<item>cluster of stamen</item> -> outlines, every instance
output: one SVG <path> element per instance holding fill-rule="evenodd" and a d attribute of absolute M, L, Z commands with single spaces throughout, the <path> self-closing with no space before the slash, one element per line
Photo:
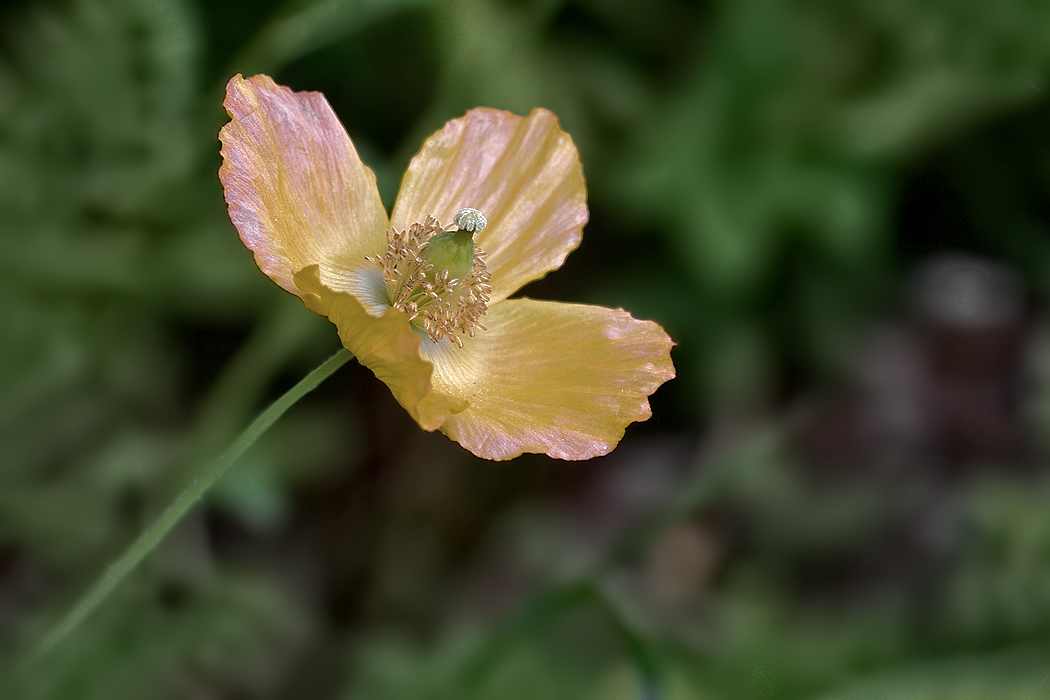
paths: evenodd
<path fill-rule="evenodd" d="M 423 255 L 431 238 L 445 230 L 437 219 L 429 215 L 422 224 L 414 223 L 405 231 L 387 230 L 388 247 L 384 255 L 366 256 L 366 260 L 381 265 L 392 307 L 407 313 L 410 321 L 422 327 L 434 343 L 447 336 L 462 349 L 463 343 L 462 336 L 475 337 L 475 329 L 487 330 L 479 319 L 486 314 L 491 291 L 491 276 L 486 267 L 485 253 L 475 246 L 471 271 L 462 279 L 451 279 L 447 269 L 436 271 Z"/>

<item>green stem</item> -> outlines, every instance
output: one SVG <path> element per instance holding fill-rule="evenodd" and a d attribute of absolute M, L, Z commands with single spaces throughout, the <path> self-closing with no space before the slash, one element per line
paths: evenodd
<path fill-rule="evenodd" d="M 116 587 L 159 543 L 197 501 L 256 440 L 294 404 L 353 357 L 347 350 L 341 349 L 285 393 L 258 416 L 228 448 L 225 452 L 185 489 L 118 559 L 108 566 L 105 572 L 88 592 L 78 602 L 70 612 L 56 624 L 22 665 L 19 675 L 23 674 L 53 649 L 94 611 Z"/>
<path fill-rule="evenodd" d="M 535 595 L 513 615 L 491 633 L 475 654 L 466 663 L 461 672 L 463 685 L 467 688 L 474 689 L 481 686 L 492 670 L 496 662 L 520 641 L 540 631 L 561 612 L 593 599 L 594 590 L 590 580 L 555 586 Z"/>
<path fill-rule="evenodd" d="M 603 589 L 596 585 L 594 599 L 598 607 L 605 615 L 612 626 L 619 634 L 626 648 L 632 657 L 639 672 L 641 684 L 641 693 L 639 697 L 643 700 L 657 700 L 664 697 L 663 683 L 659 660 L 649 640 L 632 626 L 618 606 Z"/>
<path fill-rule="evenodd" d="M 155 491 L 167 495 L 193 477 L 204 461 L 209 460 L 234 438 L 264 397 L 264 391 L 278 371 L 285 369 L 288 361 L 318 329 L 316 315 L 302 313 L 302 303 L 291 298 L 275 305 L 269 316 L 262 320 L 212 384 L 194 411 L 195 416 L 174 462 L 165 473 L 166 477 Z"/>
<path fill-rule="evenodd" d="M 464 666 L 463 681 L 470 688 L 480 685 L 495 664 L 508 649 L 547 625 L 560 613 L 582 603 L 597 601 L 612 615 L 629 646 L 643 678 L 645 698 L 659 697 L 659 670 L 649 647 L 641 636 L 620 619 L 618 609 L 600 591 L 600 582 L 617 569 L 644 553 L 659 536 L 687 517 L 714 502 L 742 480 L 753 476 L 782 445 L 786 430 L 781 426 L 773 426 L 749 433 L 743 442 L 702 466 L 698 465 L 695 475 L 677 491 L 675 495 L 648 515 L 641 518 L 589 568 L 577 576 L 548 588 L 533 596 L 497 626 Z"/>

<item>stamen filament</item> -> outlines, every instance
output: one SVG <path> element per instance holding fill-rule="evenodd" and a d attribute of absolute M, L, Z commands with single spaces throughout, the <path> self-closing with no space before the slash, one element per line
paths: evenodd
<path fill-rule="evenodd" d="M 392 307 L 407 313 L 410 321 L 421 327 L 435 343 L 448 336 L 458 347 L 463 348 L 462 336 L 475 337 L 475 328 L 486 329 L 478 320 L 487 313 L 487 303 L 492 290 L 485 260 L 486 254 L 475 245 L 472 263 L 468 274 L 462 278 L 452 278 L 448 268 L 434 273 L 435 265 L 427 261 L 422 254 L 434 236 L 447 230 L 433 217 L 428 216 L 422 224 L 414 223 L 405 231 L 387 230 L 388 243 L 385 255 L 366 256 L 367 261 L 381 265 Z M 477 231 L 484 227 L 482 216 Z M 468 225 L 475 225 L 478 221 L 470 221 Z"/>

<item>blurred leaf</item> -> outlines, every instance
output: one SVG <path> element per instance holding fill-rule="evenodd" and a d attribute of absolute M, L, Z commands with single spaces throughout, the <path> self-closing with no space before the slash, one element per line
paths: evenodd
<path fill-rule="evenodd" d="M 751 289 L 768 272 L 787 239 L 803 237 L 844 265 L 860 266 L 884 233 L 891 192 L 886 185 L 888 158 L 928 147 L 982 117 L 1040 96 L 1033 86 L 1050 61 L 1045 22 L 1030 16 L 1021 0 L 999 4 L 897 2 L 875 6 L 860 1 L 839 5 L 782 0 L 772 3 L 742 2 L 725 6 L 712 43 L 704 48 L 692 79 L 670 103 L 640 151 L 636 171 L 628 174 L 623 191 L 675 233 L 699 280 L 716 288 L 738 292 Z"/>
<path fill-rule="evenodd" d="M 971 489 L 964 510 L 964 542 L 956 563 L 948 575 L 935 631 L 955 648 L 983 648 L 987 645 L 1050 636 L 1050 482 L 1014 483 L 1001 480 L 980 481 Z"/>
<path fill-rule="evenodd" d="M 33 217 L 37 226 L 47 220 L 62 227 L 87 223 L 70 217 L 92 217 L 112 225 L 150 217 L 143 205 L 158 194 L 156 189 L 185 174 L 192 151 L 188 147 L 189 125 L 187 120 L 195 93 L 196 35 L 188 9 L 178 0 L 74 0 L 61 15 L 46 8 L 29 9 L 16 35 L 6 37 L 12 53 L 10 64 L 0 67 L 18 110 L 7 113 L 0 125 L 3 135 L 3 210 Z M 50 230 L 50 235 L 19 236 L 8 243 L 45 244 L 62 231 Z"/>
<path fill-rule="evenodd" d="M 97 468 L 98 459 L 114 453 L 127 438 L 113 434 L 113 426 L 128 423 L 128 437 L 162 447 L 137 453 L 145 473 L 157 469 L 167 456 L 166 437 L 128 416 L 164 415 L 165 399 L 157 391 L 169 378 L 169 362 L 153 320 L 146 317 L 140 296 L 149 283 L 151 207 L 161 192 L 188 173 L 189 114 L 194 96 L 195 33 L 190 12 L 177 0 L 75 0 L 58 7 L 27 7 L 18 33 L 6 28 L 10 51 L 0 67 L 0 79 L 19 108 L 0 114 L 0 212 L 9 225 L 0 230 L 6 291 L 0 304 L 0 346 L 5 347 L 5 362 L 0 365 L 0 405 L 11 406 L 0 426 L 0 461 L 12 466 L 1 472 L 0 538 L 23 537 L 46 550 L 59 546 L 87 556 L 110 536 L 119 512 L 113 503 L 127 495 L 127 483 L 107 482 Z"/>
<path fill-rule="evenodd" d="M 871 679 L 851 684 L 844 690 L 820 696 L 821 700 L 987 700 L 1027 700 L 1038 696 L 1047 672 L 1046 650 L 950 659 L 921 665 L 907 669 L 891 671 Z"/>
<path fill-rule="evenodd" d="M 578 649 L 569 652 L 548 638 L 545 642 L 527 641 L 511 648 L 486 673 L 484 679 L 475 683 L 464 681 L 459 672 L 465 659 L 464 650 L 471 646 L 452 640 L 443 648 L 424 653 L 403 642 L 376 639 L 358 655 L 357 670 L 342 696 L 348 700 L 411 698 L 421 700 L 463 700 L 495 698 L 502 700 L 530 700 L 536 698 L 555 700 L 576 700 L 593 695 L 604 683 L 604 673 L 601 666 L 592 672 L 579 658 L 586 650 Z"/>
<path fill-rule="evenodd" d="M 138 581 L 124 585 L 118 603 L 102 610 L 89 628 L 84 628 L 58 649 L 48 666 L 48 672 L 34 675 L 22 688 L 19 697 L 28 700 L 108 700 L 195 695 L 203 681 L 213 674 L 233 675 L 241 667 L 265 678 L 267 674 L 259 656 L 275 645 L 283 645 L 302 633 L 292 611 L 273 587 L 258 579 L 226 575 L 198 583 L 172 582 L 158 589 Z"/>
<path fill-rule="evenodd" d="M 390 14 L 408 9 L 429 6 L 433 0 L 307 0 L 290 4 L 286 11 L 280 13 L 261 31 L 225 72 L 224 81 L 238 72 L 248 75 L 261 72 L 270 73 L 278 68 L 366 26 L 380 20 Z"/>

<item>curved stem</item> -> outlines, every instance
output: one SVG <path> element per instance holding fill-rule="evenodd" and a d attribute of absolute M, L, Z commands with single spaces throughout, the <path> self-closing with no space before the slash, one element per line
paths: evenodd
<path fill-rule="evenodd" d="M 560 613 L 582 603 L 597 602 L 612 616 L 640 671 L 644 700 L 661 697 L 659 669 L 650 647 L 642 635 L 627 625 L 616 608 L 600 589 L 601 580 L 643 552 L 663 533 L 690 515 L 715 501 L 742 479 L 750 475 L 781 447 L 785 434 L 783 426 L 772 426 L 747 434 L 747 440 L 697 467 L 695 475 L 684 483 L 670 499 L 636 522 L 589 568 L 569 580 L 555 584 L 532 596 L 513 613 L 500 622 L 465 664 L 462 678 L 465 685 L 472 688 L 482 682 L 492 666 L 509 648 L 548 624 Z"/>
<path fill-rule="evenodd" d="M 175 499 L 120 557 L 107 567 L 105 572 L 88 592 L 77 603 L 49 632 L 21 666 L 18 675 L 22 675 L 80 625 L 106 598 L 116 587 L 159 543 L 197 501 L 256 440 L 293 405 L 353 357 L 349 351 L 341 349 L 285 393 L 258 416 L 227 449 L 224 453 L 186 488 Z"/>
<path fill-rule="evenodd" d="M 662 674 L 659 661 L 650 641 L 632 626 L 618 606 L 605 591 L 596 586 L 594 599 L 599 608 L 605 615 L 611 625 L 615 628 L 632 658 L 640 676 L 641 691 L 640 700 L 659 700 L 664 697 Z"/>

